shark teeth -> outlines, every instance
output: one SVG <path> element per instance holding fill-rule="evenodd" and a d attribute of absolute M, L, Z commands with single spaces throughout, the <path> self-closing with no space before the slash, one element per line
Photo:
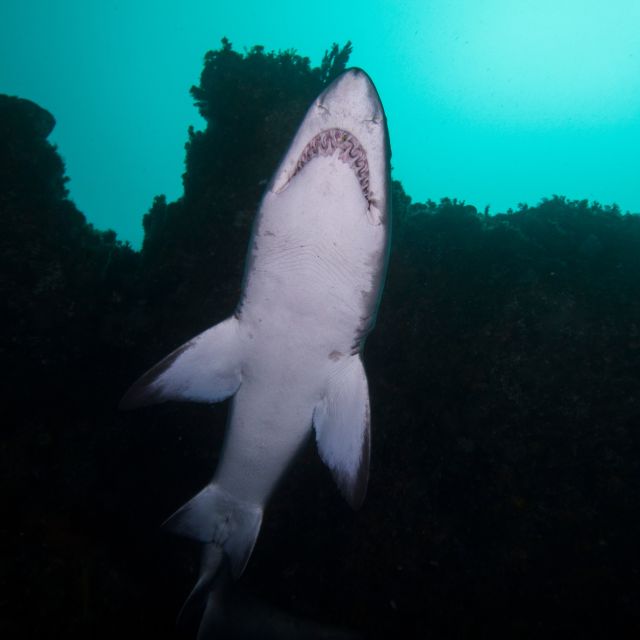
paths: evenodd
<path fill-rule="evenodd" d="M 338 158 L 352 168 L 359 182 L 362 192 L 370 205 L 372 201 L 369 186 L 369 167 L 365 150 L 357 138 L 347 131 L 339 128 L 331 128 L 322 131 L 311 139 L 302 152 L 291 177 L 292 179 L 309 161 L 318 156 L 331 156 L 338 150 Z"/>

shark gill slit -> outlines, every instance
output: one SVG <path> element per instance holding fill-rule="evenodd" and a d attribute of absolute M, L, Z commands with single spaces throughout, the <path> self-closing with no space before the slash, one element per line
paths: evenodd
<path fill-rule="evenodd" d="M 358 180 L 363 194 L 369 205 L 373 204 L 369 187 L 370 174 L 366 152 L 359 140 L 352 134 L 344 129 L 336 128 L 331 128 L 322 131 L 312 138 L 305 147 L 299 158 L 294 171 L 290 179 L 296 176 L 299 171 L 310 161 L 317 156 L 331 156 L 337 149 L 339 153 L 338 158 L 352 168 Z"/>

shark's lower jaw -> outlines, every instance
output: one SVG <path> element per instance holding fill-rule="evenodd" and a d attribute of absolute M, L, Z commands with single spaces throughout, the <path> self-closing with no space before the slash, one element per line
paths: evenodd
<path fill-rule="evenodd" d="M 339 128 L 331 128 L 322 131 L 311 139 L 300 155 L 291 179 L 310 161 L 317 156 L 331 156 L 337 149 L 339 153 L 338 158 L 352 168 L 359 182 L 363 194 L 369 204 L 371 204 L 371 195 L 369 189 L 369 167 L 365 150 L 357 138 L 347 131 Z"/>

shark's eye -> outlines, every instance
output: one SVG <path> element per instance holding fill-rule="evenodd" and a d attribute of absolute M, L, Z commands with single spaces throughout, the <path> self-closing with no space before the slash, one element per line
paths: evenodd
<path fill-rule="evenodd" d="M 324 105 L 322 103 L 318 102 L 316 106 L 322 112 L 326 114 L 328 114 L 330 113 L 328 108 Z"/>

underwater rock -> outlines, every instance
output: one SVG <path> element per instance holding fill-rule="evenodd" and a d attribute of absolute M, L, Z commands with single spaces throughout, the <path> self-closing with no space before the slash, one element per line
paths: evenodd
<path fill-rule="evenodd" d="M 16 138 L 26 136 L 35 136 L 41 138 L 47 138 L 54 129 L 56 121 L 51 113 L 30 100 L 0 93 L 0 140 L 4 142 L 10 138 Z"/>

